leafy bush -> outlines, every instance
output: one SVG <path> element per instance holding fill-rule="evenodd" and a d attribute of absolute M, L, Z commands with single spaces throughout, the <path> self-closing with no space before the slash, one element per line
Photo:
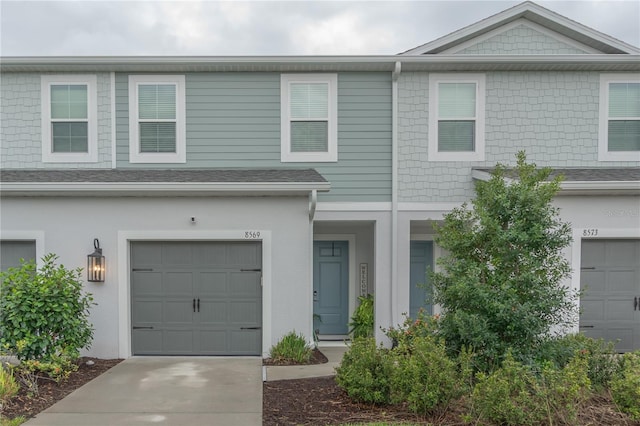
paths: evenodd
<path fill-rule="evenodd" d="M 349 334 L 351 334 L 353 338 L 366 337 L 372 337 L 374 332 L 374 303 L 373 296 L 369 294 L 366 296 L 358 296 L 359 304 L 351 317 L 351 321 L 349 324 L 350 329 Z"/>
<path fill-rule="evenodd" d="M 57 257 L 50 253 L 43 258 L 43 265 L 38 271 L 33 261 L 22 264 L 20 268 L 11 268 L 6 272 L 0 274 L 0 341 L 2 349 L 14 353 L 20 360 L 31 359 L 49 360 L 53 357 L 62 357 L 77 358 L 81 349 L 89 346 L 93 338 L 93 329 L 88 319 L 93 299 L 91 295 L 83 292 L 79 269 L 71 271 L 55 264 Z"/>
<path fill-rule="evenodd" d="M 384 333 L 391 339 L 394 348 L 399 346 L 410 352 L 413 350 L 413 340 L 418 337 L 437 337 L 438 319 L 438 315 L 430 316 L 424 309 L 420 309 L 415 320 L 406 315 L 403 324 L 396 327 L 391 327 L 388 329 L 383 329 Z"/>
<path fill-rule="evenodd" d="M 537 351 L 535 363 L 542 364 L 545 362 L 551 362 L 558 368 L 562 368 L 566 366 L 577 353 L 585 354 L 588 364 L 588 375 L 592 387 L 597 391 L 608 388 L 611 380 L 619 368 L 619 364 L 618 357 L 614 349 L 615 344 L 612 342 L 606 342 L 602 339 L 596 339 L 590 338 L 581 333 L 548 339 L 540 345 Z"/>
<path fill-rule="evenodd" d="M 443 224 L 436 227 L 436 242 L 448 253 L 438 260 L 443 272 L 431 273 L 435 296 L 434 301 L 442 306 L 443 312 L 438 333 L 443 336 L 451 352 L 456 353 L 464 346 L 474 349 L 479 370 L 488 371 L 499 365 L 509 348 L 517 359 L 524 360 L 531 357 L 542 336 L 548 335 L 553 327 L 562 328 L 574 322 L 577 316 L 577 296 L 561 284 L 571 271 L 562 251 L 571 241 L 571 226 L 559 219 L 558 208 L 551 203 L 559 188 L 561 178 L 549 180 L 551 169 L 537 169 L 535 164 L 527 164 L 524 151 L 517 155 L 517 166 L 513 172 L 498 163 L 489 182 L 476 182 L 476 196 L 470 208 L 465 204 L 445 216 Z"/>
<path fill-rule="evenodd" d="M 398 403 L 407 402 L 410 409 L 417 413 L 424 414 L 439 409 L 445 409 L 451 401 L 460 397 L 468 390 L 465 386 L 466 376 L 470 369 L 460 368 L 456 361 L 447 357 L 444 342 L 439 341 L 433 336 L 418 337 L 403 341 L 394 349 L 393 353 L 398 355 L 395 359 L 391 388 L 392 402 Z M 403 347 L 407 344 L 411 345 L 410 349 Z"/>
<path fill-rule="evenodd" d="M 519 362 L 508 352 L 501 367 L 489 374 L 478 373 L 477 382 L 472 395 L 472 412 L 480 420 L 509 425 L 534 425 L 542 423 L 551 424 L 571 424 L 576 422 L 577 412 L 590 395 L 590 382 L 587 375 L 587 358 L 582 355 L 576 355 L 564 368 L 558 369 L 549 362 L 537 372 Z"/>
<path fill-rule="evenodd" d="M 349 397 L 357 401 L 378 404 L 386 404 L 390 402 L 391 379 L 393 372 L 393 359 L 388 350 L 381 348 L 377 348 L 374 338 L 357 338 L 351 344 L 350 348 L 344 355 L 340 366 L 336 368 L 336 383 L 346 391 Z"/>
<path fill-rule="evenodd" d="M 312 354 L 312 350 L 307 343 L 306 338 L 301 334 L 297 334 L 294 330 L 286 335 L 275 345 L 270 350 L 270 357 L 276 362 L 289 362 L 301 364 L 307 363 L 310 359 Z"/>
<path fill-rule="evenodd" d="M 627 353 L 623 355 L 620 367 L 620 371 L 614 377 L 611 382 L 611 392 L 613 399 L 621 411 L 627 414 L 634 420 L 640 420 L 640 351 L 631 353 Z"/>

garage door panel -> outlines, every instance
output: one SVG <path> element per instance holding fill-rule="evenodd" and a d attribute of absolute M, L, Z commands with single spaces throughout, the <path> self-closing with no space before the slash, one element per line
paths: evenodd
<path fill-rule="evenodd" d="M 163 353 L 163 330 L 136 330 L 134 329 L 132 333 L 133 345 L 133 354 L 144 354 L 146 355 L 159 354 Z"/>
<path fill-rule="evenodd" d="M 229 245 L 228 257 L 227 261 L 229 265 L 243 265 L 259 267 L 260 265 L 260 254 L 259 246 L 255 244 L 243 244 L 233 243 Z"/>
<path fill-rule="evenodd" d="M 199 287 L 197 291 L 201 296 L 218 297 L 218 296 L 223 297 L 227 292 L 227 272 L 203 272 L 199 274 Z"/>
<path fill-rule="evenodd" d="M 220 245 L 202 244 L 200 246 L 195 254 L 196 262 L 201 265 L 208 265 L 209 267 L 224 266 L 228 263 L 227 260 L 227 249 L 224 245 Z"/>
<path fill-rule="evenodd" d="M 633 309 L 633 300 L 627 299 L 615 299 L 611 298 L 606 301 L 605 309 L 607 313 L 606 318 L 607 320 L 620 321 L 633 321 L 634 319 L 635 313 Z"/>
<path fill-rule="evenodd" d="M 167 243 L 163 244 L 162 253 L 162 263 L 164 267 L 189 266 L 194 264 L 193 249 L 194 251 L 193 243 L 181 242 L 176 242 L 172 243 Z"/>
<path fill-rule="evenodd" d="M 227 330 L 206 330 L 199 330 L 196 341 L 200 343 L 199 352 L 202 353 L 211 354 L 215 355 L 228 353 Z"/>
<path fill-rule="evenodd" d="M 27 240 L 23 241 L 3 240 L 5 241 L 0 241 L 0 271 L 6 271 L 8 268 L 13 267 L 17 268 L 21 265 L 20 260 L 23 259 L 26 261 L 35 260 L 36 254 L 36 246 L 34 241 Z"/>
<path fill-rule="evenodd" d="M 148 242 L 137 242 L 135 246 L 135 250 L 131 249 L 131 261 L 132 265 L 136 265 L 138 267 L 148 265 L 158 265 L 162 264 L 162 247 L 160 244 Z"/>
<path fill-rule="evenodd" d="M 132 295 L 135 297 L 140 297 L 156 295 L 162 295 L 162 274 L 158 272 L 155 273 L 151 272 L 134 272 L 132 279 Z"/>
<path fill-rule="evenodd" d="M 162 321 L 164 326 L 188 325 L 192 324 L 194 315 L 193 308 L 193 299 L 176 299 L 178 300 L 165 299 L 163 306 L 163 314 Z"/>
<path fill-rule="evenodd" d="M 228 320 L 230 324 L 259 324 L 261 320 L 261 310 L 259 305 L 257 302 L 235 301 L 230 301 Z"/>
<path fill-rule="evenodd" d="M 582 266 L 590 267 L 594 265 L 601 264 L 603 263 L 606 257 L 606 250 L 604 242 L 600 241 L 590 240 L 588 244 L 582 244 Z"/>
<path fill-rule="evenodd" d="M 193 287 L 193 272 L 168 272 L 163 275 L 163 293 L 166 295 L 185 295 L 190 298 L 192 297 L 194 288 Z"/>
<path fill-rule="evenodd" d="M 606 260 L 608 265 L 616 266 L 620 265 L 627 266 L 638 262 L 639 259 L 637 249 L 638 244 L 632 240 L 627 241 L 619 241 L 614 244 L 609 244 L 607 247 L 607 256 Z"/>
<path fill-rule="evenodd" d="M 602 300 L 589 300 L 583 299 L 581 303 L 582 314 L 581 315 L 581 322 L 595 321 L 599 321 L 604 320 L 605 316 L 605 302 Z"/>
<path fill-rule="evenodd" d="M 582 285 L 583 291 L 588 291 L 591 295 L 595 292 L 602 292 L 606 291 L 605 287 L 606 283 L 605 271 L 582 270 Z"/>
<path fill-rule="evenodd" d="M 238 350 L 241 354 L 253 354 L 260 351 L 260 331 L 256 330 L 243 330 L 239 331 L 231 331 L 230 334 L 231 345 Z"/>
<path fill-rule="evenodd" d="M 230 282 L 229 287 L 229 293 L 234 297 L 245 296 L 253 298 L 257 297 L 261 293 L 260 278 L 260 274 L 256 272 L 237 272 L 228 274 Z"/>
<path fill-rule="evenodd" d="M 227 323 L 228 310 L 226 301 L 217 301 L 200 299 L 200 305 L 201 309 L 197 318 L 197 319 L 201 325 L 223 325 Z"/>
<path fill-rule="evenodd" d="M 189 354 L 194 352 L 193 342 L 194 343 L 194 330 L 170 329 L 164 331 L 164 347 L 167 352 L 174 354 Z"/>
<path fill-rule="evenodd" d="M 634 292 L 639 284 L 635 280 L 635 271 L 632 269 L 620 269 L 618 270 L 612 270 L 608 273 L 607 280 L 609 286 L 609 291 L 613 293 L 625 293 Z"/>
<path fill-rule="evenodd" d="M 151 324 L 162 324 L 163 308 L 163 304 L 162 300 L 140 300 L 134 302 L 133 306 L 132 319 L 135 324 L 147 326 Z"/>

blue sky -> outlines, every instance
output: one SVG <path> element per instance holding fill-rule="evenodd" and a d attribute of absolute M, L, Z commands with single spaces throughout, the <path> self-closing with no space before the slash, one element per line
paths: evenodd
<path fill-rule="evenodd" d="M 350 55 L 394 54 L 435 39 L 515 5 L 519 1 L 418 1 L 190 1 L 20 1 L 0 0 L 0 56 L 146 55 Z M 564 16 L 635 46 L 640 46 L 640 0 L 617 1 L 597 0 L 561 1 L 537 1 L 537 3 Z"/>

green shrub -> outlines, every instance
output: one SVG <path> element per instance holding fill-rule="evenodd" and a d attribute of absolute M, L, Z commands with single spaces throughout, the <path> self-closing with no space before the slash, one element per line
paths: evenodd
<path fill-rule="evenodd" d="M 634 420 L 640 420 L 640 351 L 630 353 L 623 354 L 619 372 L 614 377 L 611 382 L 611 392 L 613 399 L 621 411 L 627 414 Z"/>
<path fill-rule="evenodd" d="M 552 363 L 558 368 L 564 368 L 578 352 L 585 355 L 588 363 L 588 375 L 592 387 L 597 391 L 608 388 L 611 380 L 619 368 L 619 361 L 614 349 L 615 344 L 612 342 L 606 342 L 602 339 L 596 339 L 590 338 L 581 333 L 552 338 L 547 340 L 541 345 L 537 351 L 535 362 L 538 364 L 542 364 L 547 361 Z"/>
<path fill-rule="evenodd" d="M 437 337 L 438 320 L 439 316 L 430 316 L 424 309 L 420 309 L 415 320 L 406 315 L 403 324 L 396 327 L 392 327 L 382 330 L 392 342 L 394 348 L 399 347 L 409 352 L 413 351 L 413 342 L 415 338 L 422 337 Z"/>
<path fill-rule="evenodd" d="M 350 329 L 349 334 L 351 334 L 353 338 L 366 337 L 372 337 L 374 332 L 374 303 L 373 296 L 369 294 L 366 296 L 358 296 L 359 304 L 351 317 L 351 321 L 349 324 Z"/>
<path fill-rule="evenodd" d="M 294 330 L 280 339 L 280 341 L 270 349 L 270 357 L 276 362 L 282 362 L 302 364 L 308 363 L 312 355 L 312 351 L 305 338 L 302 334 L 297 334 Z"/>
<path fill-rule="evenodd" d="M 391 386 L 392 402 L 397 403 L 407 402 L 410 409 L 416 413 L 425 414 L 440 409 L 445 409 L 451 401 L 460 397 L 467 391 L 465 385 L 464 368 L 460 369 L 457 362 L 447 357 L 444 342 L 439 341 L 433 336 L 420 336 L 407 340 L 402 340 L 392 353 L 397 354 L 395 359 Z M 410 350 L 404 346 L 408 344 L 411 346 Z"/>
<path fill-rule="evenodd" d="M 476 197 L 469 205 L 465 204 L 446 215 L 441 226 L 436 226 L 436 242 L 447 254 L 439 259 L 440 271 L 429 274 L 434 290 L 434 302 L 441 305 L 443 310 L 438 332 L 445 340 L 451 353 L 458 353 L 463 346 L 472 349 L 476 354 L 477 369 L 487 372 L 499 365 L 508 349 L 518 361 L 530 359 L 541 338 L 555 328 L 561 329 L 571 325 L 577 317 L 577 295 L 562 284 L 572 270 L 562 252 L 572 239 L 571 226 L 562 221 L 553 200 L 560 188 L 561 177 L 550 178 L 551 168 L 538 169 L 534 163 L 527 163 L 524 151 L 517 154 L 517 166 L 512 170 L 498 163 L 490 180 L 476 182 Z"/>
<path fill-rule="evenodd" d="M 11 370 L 0 363 L 0 409 L 5 401 L 16 395 L 19 390 L 19 387 L 15 379 Z"/>
<path fill-rule="evenodd" d="M 2 349 L 14 354 L 21 360 L 30 359 L 48 360 L 55 356 L 62 357 L 77 358 L 81 349 L 89 346 L 93 338 L 93 329 L 88 319 L 90 306 L 93 300 L 91 295 L 83 292 L 79 269 L 71 271 L 55 264 L 57 257 L 50 253 L 43 258 L 43 266 L 38 270 L 33 261 L 22 264 L 20 268 L 11 268 L 6 272 L 0 273 L 0 341 Z"/>
<path fill-rule="evenodd" d="M 393 359 L 389 351 L 383 348 L 377 348 L 374 338 L 357 338 L 352 342 L 348 351 L 344 354 L 341 364 L 336 370 L 336 383 L 346 391 L 349 397 L 357 401 L 378 404 L 386 404 L 390 402 L 391 379 L 393 371 Z"/>
<path fill-rule="evenodd" d="M 559 369 L 548 362 L 538 372 L 515 360 L 509 351 L 501 367 L 489 374 L 481 373 L 477 374 L 477 382 L 472 395 L 472 413 L 479 420 L 508 425 L 565 424 L 576 424 L 579 409 L 590 395 L 590 383 L 587 373 L 588 369 L 586 356 L 579 354 L 570 360 L 564 368 Z"/>

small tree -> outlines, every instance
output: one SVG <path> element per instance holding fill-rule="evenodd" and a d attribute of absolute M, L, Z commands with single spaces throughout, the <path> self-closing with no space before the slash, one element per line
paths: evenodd
<path fill-rule="evenodd" d="M 479 368 L 486 370 L 499 365 L 510 347 L 515 358 L 527 360 L 540 342 L 555 326 L 560 329 L 575 320 L 577 312 L 576 294 L 572 294 L 561 282 L 570 275 L 570 267 L 561 252 L 571 241 L 571 227 L 559 219 L 557 208 L 550 203 L 558 191 L 561 178 L 557 177 L 549 181 L 551 169 L 537 169 L 535 164 L 527 164 L 524 151 L 517 154 L 517 166 L 512 174 L 505 166 L 498 164 L 488 182 L 476 182 L 476 196 L 470 209 L 465 204 L 446 215 L 443 224 L 436 227 L 437 235 L 435 241 L 448 252 L 439 261 L 443 272 L 430 274 L 436 292 L 433 300 L 444 308 L 440 331 L 450 350 L 457 351 L 469 346 L 476 352 Z"/>
<path fill-rule="evenodd" d="M 51 253 L 43 257 L 43 265 L 39 270 L 33 261 L 22 263 L 21 268 L 11 268 L 6 272 L 0 273 L 0 350 L 12 353 L 22 360 L 49 360 L 62 357 L 73 359 L 79 357 L 79 350 L 89 346 L 93 338 L 93 329 L 88 318 L 93 299 L 91 295 L 83 292 L 79 269 L 69 270 L 62 265 L 55 265 L 57 257 Z"/>

